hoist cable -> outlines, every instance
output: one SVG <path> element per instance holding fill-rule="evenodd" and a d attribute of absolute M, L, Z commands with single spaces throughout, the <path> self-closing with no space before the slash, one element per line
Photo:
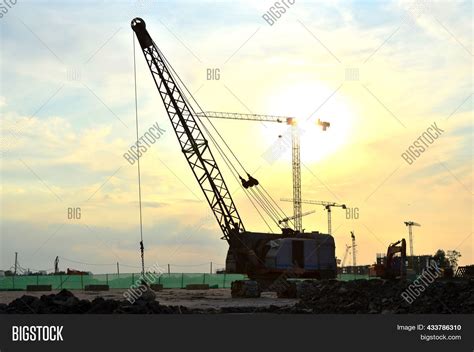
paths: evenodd
<path fill-rule="evenodd" d="M 243 186 L 242 189 L 243 189 L 245 194 L 259 215 L 271 232 L 273 233 L 273 231 L 269 224 L 268 223 L 265 218 L 257 207 L 252 199 L 251 194 L 249 196 L 249 192 Z M 226 159 L 223 159 L 224 162 L 229 169 L 236 182 L 240 184 L 238 177 L 238 172 L 234 173 L 234 171 L 229 167 L 228 162 Z"/>
<path fill-rule="evenodd" d="M 263 186 L 264 185 L 260 185 L 260 186 L 265 193 L 271 200 L 276 207 L 281 213 L 280 217 L 281 215 L 282 217 L 280 218 L 288 218 L 288 217 L 284 211 L 281 208 L 278 204 L 273 198 L 266 190 Z M 294 222 L 292 220 L 288 220 L 292 223 Z"/>
<path fill-rule="evenodd" d="M 279 226 L 278 221 L 277 217 L 276 219 L 275 217 L 271 210 L 269 209 L 264 200 L 262 200 L 260 196 L 254 188 L 250 188 L 250 190 L 253 194 L 255 198 L 258 203 L 267 214 L 273 222 L 275 222 L 276 225 Z"/>
<path fill-rule="evenodd" d="M 235 160 L 246 174 L 249 175 L 249 174 L 238 158 L 219 132 L 210 119 L 205 113 L 173 67 L 162 52 L 156 47 L 159 53 L 166 65 L 170 69 L 170 73 L 175 77 L 177 86 L 185 90 L 197 107 L 203 114 L 212 127 L 215 132 L 222 141 Z M 271 228 L 252 200 L 251 195 L 257 203 L 277 225 L 279 227 L 278 219 L 280 218 L 278 211 L 272 204 L 273 199 L 269 200 L 267 196 L 261 192 L 258 194 L 254 192 L 244 192 L 271 231 Z M 213 144 L 238 183 L 241 184 L 239 179 L 241 175 L 235 166 L 226 154 L 216 139 L 203 122 L 198 117 L 196 120 L 204 130 Z M 194 107 L 189 100 L 187 96 L 184 93 L 182 96 L 190 111 L 192 113 L 197 117 Z"/>
<path fill-rule="evenodd" d="M 196 105 L 199 109 L 206 117 L 208 121 L 214 130 L 218 135 L 239 165 L 246 174 L 248 173 L 245 168 L 232 150 L 221 135 L 214 125 L 206 115 L 201 107 L 189 90 L 185 84 L 184 84 L 179 75 L 163 54 L 157 47 L 158 51 L 167 65 L 171 70 L 173 74 L 174 74 L 181 85 L 186 91 Z M 194 108 L 190 103 L 188 106 L 192 111 L 196 115 Z M 183 98 L 187 100 L 187 97 L 183 94 Z"/>
<path fill-rule="evenodd" d="M 254 188 L 257 194 L 259 194 L 259 195 L 265 204 L 266 206 L 272 214 L 274 218 L 278 220 L 279 219 L 281 218 L 277 211 L 276 210 L 272 205 L 268 199 L 262 192 L 260 189 L 260 187 L 256 186 Z"/>
<path fill-rule="evenodd" d="M 137 153 L 138 186 L 139 206 L 140 235 L 140 246 L 141 260 L 142 278 L 145 273 L 144 252 L 143 233 L 142 208 L 141 185 L 140 157 Z M 139 144 L 139 136 L 138 113 L 137 83 L 136 57 L 135 42 L 135 36 L 136 35 L 132 34 L 133 40 L 133 54 L 134 76 L 134 83 L 135 105 L 136 128 L 136 132 L 137 148 Z"/>

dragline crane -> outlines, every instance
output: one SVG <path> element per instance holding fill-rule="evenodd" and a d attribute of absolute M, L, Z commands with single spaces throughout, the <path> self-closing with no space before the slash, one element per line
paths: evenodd
<path fill-rule="evenodd" d="M 291 138 L 292 160 L 292 174 L 293 196 L 292 202 L 293 204 L 293 212 L 294 230 L 298 232 L 302 232 L 302 220 L 301 183 L 301 174 L 300 137 L 296 118 L 292 117 L 260 114 L 237 113 L 223 112 L 208 111 L 206 112 L 196 114 L 203 117 L 223 119 L 238 120 L 242 120 L 262 122 L 285 123 L 291 127 Z M 323 131 L 330 127 L 330 123 L 322 121 L 318 119 L 317 124 L 322 127 Z"/>
<path fill-rule="evenodd" d="M 140 18 L 136 18 L 130 23 L 139 43 L 149 69 L 183 153 L 210 207 L 229 246 L 226 261 L 226 272 L 246 274 L 253 281 L 251 286 L 255 288 L 255 281 L 266 286 L 291 269 L 298 268 L 298 277 L 315 278 L 334 278 L 336 274 L 335 244 L 332 236 L 318 232 L 302 233 L 282 230 L 281 234 L 253 232 L 247 231 L 212 152 L 209 140 L 223 158 L 226 164 L 234 175 L 239 171 L 232 163 L 228 155 L 223 154 L 223 150 L 209 130 L 193 109 L 199 106 L 194 99 L 194 105 L 183 92 L 186 91 L 192 97 L 166 58 L 149 35 L 144 21 Z M 261 186 L 257 180 L 248 175 L 247 188 L 258 190 Z M 241 169 L 245 171 L 243 165 L 239 162 Z M 234 153 L 231 155 L 238 161 Z"/>

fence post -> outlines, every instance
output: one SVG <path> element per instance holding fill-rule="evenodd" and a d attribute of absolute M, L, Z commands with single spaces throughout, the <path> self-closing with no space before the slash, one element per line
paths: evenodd
<path fill-rule="evenodd" d="M 108 286 L 109 281 L 108 283 L 108 272 L 106 275 L 106 283 Z"/>
<path fill-rule="evenodd" d="M 181 288 L 184 288 L 184 273 L 182 273 L 181 278 Z"/>
<path fill-rule="evenodd" d="M 206 275 L 204 272 L 203 277 L 203 284 L 205 284 L 205 279 Z"/>

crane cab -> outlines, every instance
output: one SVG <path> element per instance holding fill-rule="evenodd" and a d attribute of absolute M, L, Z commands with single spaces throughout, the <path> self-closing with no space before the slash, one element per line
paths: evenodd
<path fill-rule="evenodd" d="M 244 232 L 234 246 L 230 244 L 226 262 L 226 272 L 243 273 L 257 277 L 263 275 L 277 277 L 284 273 L 293 272 L 297 277 L 306 278 L 335 278 L 337 271 L 335 255 L 335 245 L 334 238 L 330 235 L 317 232 L 303 233 L 291 236 L 279 235 L 264 233 Z"/>

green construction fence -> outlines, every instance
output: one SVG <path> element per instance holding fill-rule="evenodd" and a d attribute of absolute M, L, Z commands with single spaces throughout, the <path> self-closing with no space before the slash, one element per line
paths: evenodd
<path fill-rule="evenodd" d="M 51 285 L 54 290 L 66 289 L 73 290 L 84 289 L 85 285 L 96 284 L 107 284 L 112 289 L 127 289 L 141 279 L 141 274 L 135 273 L 121 273 L 119 274 L 76 275 L 41 275 L 19 276 L 10 276 L 0 277 L 0 290 L 22 290 L 26 289 L 27 285 Z M 162 284 L 164 288 L 184 288 L 189 284 L 209 284 L 210 287 L 217 288 L 230 288 L 232 282 L 236 280 L 244 280 L 246 276 L 238 274 L 217 274 L 195 273 L 169 273 L 159 274 L 147 273 L 146 277 L 148 283 Z"/>

